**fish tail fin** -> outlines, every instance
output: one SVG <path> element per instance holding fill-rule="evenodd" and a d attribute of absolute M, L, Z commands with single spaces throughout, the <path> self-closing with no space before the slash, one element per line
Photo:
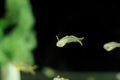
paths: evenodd
<path fill-rule="evenodd" d="M 83 37 L 79 38 L 79 40 L 81 41 L 85 38 Z"/>
<path fill-rule="evenodd" d="M 79 38 L 79 42 L 81 45 L 82 46 L 83 46 L 82 39 L 83 41 L 84 37 L 80 37 L 82 38 Z"/>

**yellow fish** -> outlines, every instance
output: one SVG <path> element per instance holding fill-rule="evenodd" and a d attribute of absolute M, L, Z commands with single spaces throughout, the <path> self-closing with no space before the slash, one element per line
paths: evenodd
<path fill-rule="evenodd" d="M 112 42 L 105 43 L 103 46 L 103 48 L 107 51 L 111 51 L 116 48 L 120 47 L 120 43 L 112 41 Z"/>
<path fill-rule="evenodd" d="M 57 47 L 62 47 L 69 43 L 73 42 L 77 42 L 81 44 L 82 47 L 83 45 L 81 41 L 85 38 L 83 37 L 79 38 L 75 36 L 71 35 L 70 36 L 66 36 L 60 39 L 59 39 L 57 35 L 56 37 L 58 41 L 56 44 Z"/>
<path fill-rule="evenodd" d="M 35 74 L 35 69 L 39 67 L 35 65 L 30 65 L 23 63 L 14 63 L 15 67 L 19 70 L 24 72 L 27 73 Z"/>
<path fill-rule="evenodd" d="M 52 79 L 54 80 L 70 80 L 67 78 L 61 77 L 59 75 L 56 77 Z"/>

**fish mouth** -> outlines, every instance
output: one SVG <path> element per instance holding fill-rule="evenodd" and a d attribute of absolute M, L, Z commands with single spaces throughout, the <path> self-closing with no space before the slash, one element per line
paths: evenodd
<path fill-rule="evenodd" d="M 63 47 L 65 45 L 57 44 L 55 45 L 58 47 Z"/>
<path fill-rule="evenodd" d="M 104 46 L 104 49 L 107 51 L 111 51 L 117 47 L 114 47 Z"/>

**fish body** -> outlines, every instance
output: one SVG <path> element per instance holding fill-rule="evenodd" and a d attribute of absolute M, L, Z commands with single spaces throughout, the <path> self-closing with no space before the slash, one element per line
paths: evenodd
<path fill-rule="evenodd" d="M 35 69 L 38 67 L 36 65 L 32 65 L 34 66 L 23 63 L 14 63 L 15 67 L 19 70 L 27 73 L 35 74 Z"/>
<path fill-rule="evenodd" d="M 73 42 L 77 42 L 81 44 L 82 47 L 83 45 L 81 41 L 85 38 L 83 37 L 79 38 L 75 36 L 71 35 L 70 36 L 66 36 L 60 39 L 60 41 L 58 38 L 58 42 L 56 44 L 57 47 L 62 47 L 69 43 Z"/>
<path fill-rule="evenodd" d="M 52 79 L 54 80 L 70 80 L 67 78 L 61 77 L 59 75 L 56 77 Z"/>
<path fill-rule="evenodd" d="M 111 51 L 116 48 L 120 47 L 120 43 L 112 41 L 112 42 L 105 43 L 103 46 L 103 48 L 107 51 Z"/>

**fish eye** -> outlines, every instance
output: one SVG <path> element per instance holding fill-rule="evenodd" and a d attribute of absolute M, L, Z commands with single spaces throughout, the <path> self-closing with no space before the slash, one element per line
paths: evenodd
<path fill-rule="evenodd" d="M 63 47 L 63 44 L 57 44 L 58 47 Z"/>
<path fill-rule="evenodd" d="M 104 48 L 108 49 L 111 47 L 107 46 Z"/>
<path fill-rule="evenodd" d="M 59 46 L 63 44 L 58 44 Z"/>

